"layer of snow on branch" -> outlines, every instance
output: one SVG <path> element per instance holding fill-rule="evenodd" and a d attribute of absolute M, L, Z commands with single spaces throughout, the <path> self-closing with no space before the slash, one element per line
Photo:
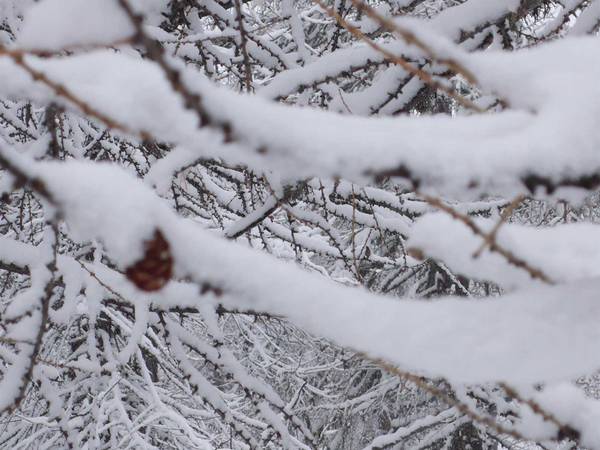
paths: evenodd
<path fill-rule="evenodd" d="M 152 130 L 158 139 L 179 143 L 203 156 L 222 157 L 230 163 L 246 163 L 260 171 L 271 169 L 290 179 L 314 175 L 340 175 L 348 179 L 364 180 L 366 174 L 402 166 L 426 184 L 460 195 L 469 185 L 481 192 L 513 193 L 518 189 L 519 181 L 531 174 L 556 180 L 594 174 L 600 170 L 600 134 L 594 118 L 600 114 L 600 88 L 596 81 L 600 75 L 600 60 L 597 39 L 573 38 L 530 51 L 473 55 L 469 61 L 473 70 L 484 85 L 497 92 L 520 110 L 466 117 L 411 117 L 377 119 L 346 117 L 330 113 L 276 105 L 261 99 L 236 94 L 212 85 L 193 69 L 185 70 L 185 79 L 190 88 L 202 95 L 204 107 L 215 121 L 230 124 L 235 138 L 244 146 L 204 149 L 196 128 L 197 120 L 172 93 L 163 75 L 154 64 L 130 56 L 106 52 L 49 60 L 30 60 L 35 66 L 97 108 L 123 122 L 136 131 Z M 27 95 L 39 99 L 51 100 L 53 95 L 45 88 L 32 89 L 31 83 L 7 60 L 0 60 L 0 74 L 9 81 L 0 89 L 5 96 Z M 259 154 L 259 147 L 267 150 Z M 571 89 L 562 89 L 566 83 Z"/>
<path fill-rule="evenodd" d="M 503 224 L 498 230 L 495 241 L 505 249 L 522 258 L 533 267 L 540 269 L 551 279 L 557 282 L 568 282 L 600 276 L 600 225 L 585 223 L 574 223 L 545 228 L 537 228 L 514 224 Z M 508 263 L 506 259 L 498 254 L 490 251 L 487 245 L 478 258 L 474 256 L 483 244 L 482 238 L 477 236 L 467 227 L 446 214 L 439 213 L 426 215 L 413 225 L 407 246 L 420 249 L 425 255 L 442 261 L 452 270 L 472 278 L 496 282 L 509 289 L 530 284 L 534 281 L 525 271 Z M 484 233 L 490 233 L 498 222 L 493 220 L 480 219 L 474 221 Z"/>
<path fill-rule="evenodd" d="M 493 380 L 528 382 L 569 378 L 596 370 L 600 365 L 597 344 L 600 334 L 597 322 L 600 312 L 597 294 L 600 282 L 596 279 L 552 287 L 535 287 L 491 300 L 458 300 L 451 297 L 432 302 L 391 299 L 372 294 L 360 289 L 343 287 L 321 277 L 234 243 L 217 238 L 194 223 L 178 218 L 143 184 L 116 167 L 71 162 L 30 164 L 64 206 L 68 226 L 80 236 L 101 238 L 120 262 L 129 262 L 128 253 L 137 254 L 148 232 L 138 233 L 154 226 L 162 230 L 171 245 L 178 276 L 188 276 L 198 284 L 207 283 L 223 288 L 224 296 L 218 300 L 229 307 L 244 308 L 284 315 L 313 333 L 324 336 L 342 344 L 394 362 L 404 368 L 465 382 L 481 382 Z"/>
<path fill-rule="evenodd" d="M 58 50 L 66 47 L 105 44 L 110 44 L 131 37 L 133 33 L 133 29 L 128 18 L 120 8 L 116 0 L 45 0 L 28 9 L 20 32 L 17 39 L 16 44 L 22 48 L 51 51 Z"/>

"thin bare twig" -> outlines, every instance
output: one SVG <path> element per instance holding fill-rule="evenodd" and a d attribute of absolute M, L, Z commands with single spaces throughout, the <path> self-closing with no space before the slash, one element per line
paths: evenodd
<path fill-rule="evenodd" d="M 351 0 L 353 5 L 360 11 L 364 13 L 369 17 L 379 23 L 383 27 L 399 35 L 407 44 L 416 46 L 429 58 L 433 61 L 446 65 L 451 71 L 464 77 L 466 81 L 477 86 L 477 81 L 472 72 L 465 67 L 459 62 L 451 58 L 445 58 L 439 57 L 431 47 L 417 36 L 411 31 L 401 27 L 393 21 L 381 15 L 375 10 L 364 2 L 360 0 Z"/>
<path fill-rule="evenodd" d="M 241 51 L 243 58 L 244 63 L 245 79 L 245 87 L 247 92 L 250 92 L 252 89 L 252 70 L 249 56 L 247 48 L 247 33 L 243 21 L 243 17 L 242 6 L 240 0 L 235 0 L 235 6 L 240 36 L 241 46 Z"/>
<path fill-rule="evenodd" d="M 497 233 L 503 224 L 506 223 L 516 208 L 525 200 L 526 196 L 524 195 L 519 195 L 506 207 L 502 213 L 500 218 L 493 228 L 484 240 L 484 241 L 479 248 L 473 255 L 474 258 L 478 258 L 484 250 L 486 246 L 491 245 L 496 242 Z"/>
<path fill-rule="evenodd" d="M 527 272 L 533 279 L 537 279 L 548 284 L 554 284 L 554 281 L 540 269 L 533 266 L 523 259 L 516 255 L 511 251 L 502 246 L 494 240 L 488 242 L 490 251 L 497 253 L 504 257 L 510 264 Z M 486 240 L 489 240 L 488 234 L 481 229 L 468 215 L 460 213 L 445 203 L 440 199 L 424 193 L 415 192 L 421 197 L 430 205 L 450 215 L 450 216 L 466 225 L 474 234 Z"/>
<path fill-rule="evenodd" d="M 112 48 L 133 43 L 131 37 L 127 37 L 125 38 L 116 40 L 112 42 L 104 44 L 99 43 L 95 43 L 83 45 L 69 45 L 56 50 L 51 50 L 35 48 L 0 48 L 0 56 L 7 56 L 14 57 L 31 55 L 43 58 L 47 58 L 80 52 L 98 50 Z"/>
<path fill-rule="evenodd" d="M 374 41 L 366 35 L 358 28 L 350 24 L 336 11 L 328 6 L 321 0 L 312 0 L 324 10 L 327 15 L 334 19 L 344 28 L 358 39 L 364 42 L 373 49 L 381 54 L 391 62 L 400 66 L 407 72 L 417 77 L 427 85 L 436 90 L 443 92 L 464 107 L 479 113 L 485 112 L 485 110 L 474 103 L 470 100 L 460 95 L 453 89 L 434 79 L 432 75 L 419 68 L 415 67 L 405 59 L 393 53 L 383 46 Z"/>
<path fill-rule="evenodd" d="M 50 278 L 47 282 L 42 293 L 39 306 L 40 322 L 37 329 L 23 377 L 20 381 L 16 395 L 13 401 L 5 409 L 0 410 L 0 414 L 8 413 L 9 414 L 16 410 L 25 398 L 27 388 L 32 380 L 37 357 L 42 347 L 42 343 L 49 317 L 50 302 L 54 293 L 54 289 L 56 285 L 57 262 L 58 252 L 58 229 L 55 223 L 50 224 L 53 242 L 51 243 L 52 255 L 51 261 L 47 264 L 47 268 L 50 272 Z"/>
<path fill-rule="evenodd" d="M 183 83 L 181 73 L 169 64 L 163 46 L 157 41 L 146 34 L 143 28 L 144 17 L 133 9 L 128 0 L 118 0 L 119 4 L 129 19 L 135 30 L 135 34 L 133 40 L 141 45 L 145 48 L 148 57 L 158 65 L 165 75 L 172 89 L 180 95 L 184 102 L 185 107 L 195 112 L 198 117 L 201 126 L 215 125 L 213 120 L 203 105 L 200 95 L 189 90 Z"/>
<path fill-rule="evenodd" d="M 50 88 L 56 95 L 67 100 L 81 110 L 84 114 L 101 121 L 110 128 L 130 134 L 132 134 L 131 130 L 125 125 L 106 114 L 93 107 L 70 91 L 66 86 L 52 80 L 44 73 L 36 69 L 26 62 L 23 54 L 19 53 L 6 54 L 20 67 L 26 71 L 34 80 L 43 84 Z M 150 137 L 146 132 L 139 133 L 144 139 Z"/>
<path fill-rule="evenodd" d="M 379 358 L 375 358 L 360 352 L 356 352 L 363 357 L 372 362 L 391 374 L 397 376 L 414 384 L 421 389 L 442 401 L 448 405 L 454 407 L 462 414 L 468 417 L 475 422 L 485 426 L 497 433 L 502 435 L 506 435 L 521 440 L 528 440 L 518 431 L 500 424 L 491 417 L 484 415 L 472 410 L 468 405 L 452 397 L 441 389 L 428 383 L 426 378 L 420 376 L 403 370 L 388 362 Z"/>
<path fill-rule="evenodd" d="M 558 428 L 558 433 L 557 440 L 570 439 L 575 442 L 578 442 L 580 437 L 580 433 L 570 426 L 561 422 L 551 413 L 546 410 L 538 403 L 532 399 L 526 399 L 519 394 L 516 389 L 511 387 L 504 382 L 499 383 L 499 385 L 509 396 L 516 400 L 529 406 L 534 413 L 540 415 L 544 420 L 553 424 Z"/>

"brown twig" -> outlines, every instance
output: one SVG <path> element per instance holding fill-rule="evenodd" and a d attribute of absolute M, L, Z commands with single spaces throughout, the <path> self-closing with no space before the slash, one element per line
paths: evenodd
<path fill-rule="evenodd" d="M 245 76 L 245 87 L 247 92 L 250 92 L 252 89 L 252 70 L 247 48 L 247 33 L 243 21 L 243 17 L 242 6 L 240 0 L 235 0 L 235 6 L 240 36 L 242 57 L 243 56 Z"/>
<path fill-rule="evenodd" d="M 451 71 L 464 77 L 466 81 L 474 85 L 478 85 L 474 74 L 457 61 L 450 58 L 442 58 L 436 55 L 435 51 L 431 47 L 418 37 L 411 31 L 401 27 L 393 21 L 381 15 L 374 9 L 361 0 L 351 0 L 352 4 L 356 7 L 358 11 L 365 13 L 369 17 L 379 23 L 380 26 L 399 35 L 407 44 L 417 46 L 426 56 L 433 61 L 446 65 Z"/>
<path fill-rule="evenodd" d="M 180 95 L 184 102 L 184 106 L 188 109 L 194 111 L 198 117 L 201 126 L 215 125 L 213 120 L 203 105 L 200 95 L 189 90 L 183 83 L 181 73 L 170 65 L 167 60 L 163 46 L 157 41 L 148 36 L 145 32 L 143 28 L 144 17 L 133 9 L 128 0 L 118 0 L 119 4 L 129 19 L 135 30 L 135 34 L 133 40 L 141 45 L 145 48 L 148 57 L 158 65 L 165 75 L 172 89 Z"/>
<path fill-rule="evenodd" d="M 4 53 L 13 60 L 13 62 L 27 72 L 34 80 L 43 84 L 50 88 L 57 96 L 65 99 L 78 108 L 86 115 L 104 123 L 107 127 L 130 134 L 137 135 L 138 133 L 133 132 L 129 127 L 95 108 L 77 96 L 65 86 L 51 79 L 43 72 L 31 66 L 25 59 L 25 54 L 20 52 Z M 139 135 L 144 141 L 150 138 L 150 134 L 142 131 Z M 0 52 L 4 49 L 0 48 Z"/>
<path fill-rule="evenodd" d="M 436 90 L 443 92 L 464 107 L 479 113 L 485 112 L 485 110 L 474 103 L 470 100 L 460 95 L 453 89 L 434 79 L 432 75 L 419 68 L 415 67 L 405 59 L 393 53 L 367 36 L 358 28 L 350 24 L 336 11 L 324 4 L 323 0 L 312 0 L 325 11 L 327 15 L 334 19 L 343 27 L 358 39 L 364 42 L 370 47 L 381 54 L 391 62 L 400 66 L 407 72 L 417 77 L 427 85 Z"/>
<path fill-rule="evenodd" d="M 30 174 L 11 158 L 4 154 L 3 150 L 0 146 L 0 166 L 7 170 L 14 178 L 14 182 L 17 187 L 24 187 L 26 186 L 47 200 L 51 204 L 56 206 L 57 204 L 53 194 L 48 189 L 43 180 L 36 176 Z"/>
<path fill-rule="evenodd" d="M 475 422 L 485 426 L 497 433 L 503 435 L 507 435 L 520 440 L 527 440 L 527 438 L 517 431 L 502 425 L 497 422 L 491 417 L 484 415 L 472 410 L 468 405 L 452 397 L 441 389 L 428 383 L 426 378 L 420 376 L 403 370 L 388 362 L 379 358 L 375 358 L 360 352 L 356 352 L 362 357 L 367 360 L 372 362 L 389 373 L 412 383 L 421 389 L 442 401 L 448 405 L 454 407 L 462 414 L 468 417 Z"/>
<path fill-rule="evenodd" d="M 534 399 L 525 399 L 513 388 L 509 386 L 504 382 L 499 383 L 499 385 L 506 393 L 509 396 L 516 400 L 529 406 L 534 413 L 540 415 L 544 421 L 550 422 L 558 428 L 558 433 L 557 440 L 571 439 L 577 443 L 580 437 L 580 433 L 572 427 L 561 422 L 554 415 L 543 408 Z"/>
<path fill-rule="evenodd" d="M 50 50 L 35 48 L 0 48 L 0 56 L 8 56 L 12 57 L 19 56 L 25 56 L 29 55 L 44 58 L 48 58 L 77 52 L 98 50 L 112 48 L 133 43 L 131 37 L 128 37 L 104 44 L 96 43 L 81 45 L 69 45 L 56 50 Z"/>
<path fill-rule="evenodd" d="M 540 269 L 533 266 L 523 259 L 517 256 L 509 250 L 503 247 L 494 240 L 488 242 L 490 251 L 497 253 L 504 257 L 512 265 L 526 271 L 533 279 L 537 279 L 548 284 L 554 284 L 554 281 Z M 416 192 L 426 202 L 432 206 L 450 215 L 450 216 L 466 225 L 473 233 L 487 241 L 489 238 L 488 234 L 481 229 L 468 215 L 460 213 L 445 203 L 440 199 L 427 194 L 422 193 Z"/>
<path fill-rule="evenodd" d="M 502 213 L 500 218 L 491 231 L 487 235 L 480 247 L 474 252 L 473 257 L 478 258 L 484 250 L 486 246 L 490 246 L 494 243 L 496 243 L 497 234 L 502 225 L 507 222 L 510 217 L 516 208 L 525 200 L 526 196 L 524 195 L 519 195 L 506 207 Z"/>

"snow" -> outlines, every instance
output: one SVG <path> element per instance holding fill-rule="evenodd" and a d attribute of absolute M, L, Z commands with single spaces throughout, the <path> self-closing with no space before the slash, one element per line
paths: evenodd
<path fill-rule="evenodd" d="M 277 207 L 279 201 L 274 196 L 270 196 L 264 204 L 257 208 L 251 213 L 229 226 L 225 231 L 225 235 L 229 237 L 237 236 L 250 226 L 252 224 L 260 221 L 261 218 L 267 215 Z"/>
<path fill-rule="evenodd" d="M 472 32 L 484 23 L 495 23 L 501 18 L 509 14 L 517 11 L 521 3 L 519 0 L 505 0 L 497 2 L 490 2 L 486 0 L 478 0 L 476 1 L 471 1 L 446 9 L 429 21 L 432 27 L 437 31 L 453 40 L 459 40 L 461 32 Z"/>
<path fill-rule="evenodd" d="M 129 19 L 118 5 L 117 0 L 44 0 L 27 9 L 22 27 L 15 43 L 21 48 L 39 50 L 54 51 L 69 47 L 108 44 L 112 44 L 131 37 L 134 31 Z"/>
<path fill-rule="evenodd" d="M 600 19 L 600 5 L 596 2 L 592 2 L 581 14 L 575 25 L 571 28 L 569 32 L 574 35 L 582 35 L 591 33 L 598 26 Z"/>
<path fill-rule="evenodd" d="M 40 176 L 60 202 L 71 230 L 83 239 L 99 238 L 105 244 L 111 256 L 125 264 L 139 253 L 143 240 L 154 227 L 160 227 L 170 244 L 178 276 L 188 276 L 195 281 L 221 287 L 225 294 L 219 299 L 225 306 L 263 311 L 285 316 L 310 331 L 329 338 L 338 343 L 390 361 L 411 370 L 464 382 L 506 381 L 533 382 L 568 379 L 596 370 L 600 365 L 596 344 L 600 338 L 597 322 L 600 311 L 596 296 L 600 283 L 597 277 L 559 285 L 529 287 L 496 299 L 480 300 L 461 300 L 446 298 L 427 303 L 387 298 L 356 288 L 345 287 L 235 243 L 219 240 L 192 222 L 176 218 L 145 185 L 115 166 L 75 162 L 59 163 L 31 163 L 31 169 Z M 126 191 L 128 196 L 116 195 Z"/>
<path fill-rule="evenodd" d="M 573 223 L 544 228 L 510 224 L 502 224 L 497 234 L 496 242 L 504 248 L 520 256 L 533 267 L 540 269 L 554 282 L 571 282 L 600 276 L 600 225 L 585 223 Z M 406 246 L 422 250 L 425 255 L 444 262 L 452 271 L 475 279 L 493 281 L 500 284 L 503 288 L 510 289 L 527 286 L 535 282 L 526 272 L 508 263 L 504 257 L 489 250 L 489 246 L 477 257 L 473 256 L 484 243 L 482 238 L 474 235 L 464 224 L 458 222 L 446 214 L 438 213 L 425 215 L 412 226 Z M 478 219 L 474 222 L 487 234 L 496 226 L 497 220 Z M 444 230 L 444 234 L 437 231 Z"/>
<path fill-rule="evenodd" d="M 515 109 L 500 113 L 451 118 L 443 117 L 360 118 L 273 104 L 259 98 L 232 93 L 209 83 L 193 69 L 184 69 L 186 83 L 203 98 L 203 105 L 216 122 L 230 124 L 237 142 L 235 147 L 202 146 L 195 115 L 183 109 L 181 100 L 172 94 L 162 74 L 155 65 L 124 54 L 100 52 L 49 60 L 29 59 L 30 63 L 53 79 L 68 86 L 76 94 L 99 110 L 123 123 L 136 132 L 152 132 L 158 139 L 177 143 L 197 153 L 199 157 L 220 157 L 233 164 L 244 163 L 260 171 L 274 170 L 287 180 L 313 176 L 339 176 L 356 181 L 365 181 L 369 174 L 402 166 L 424 185 L 460 197 L 467 191 L 509 195 L 524 191 L 522 180 L 532 174 L 556 181 L 594 174 L 600 169 L 600 158 L 596 150 L 600 144 L 600 136 L 594 120 L 600 108 L 594 100 L 600 93 L 596 80 L 600 72 L 599 42 L 592 38 L 573 38 L 518 52 L 473 54 L 466 61 L 484 87 L 507 99 Z M 29 80 L 16 76 L 18 70 L 6 59 L 0 61 L 0 73 L 10 81 L 0 89 L 3 95 L 11 97 L 25 93 L 37 100 L 54 97 L 44 88 L 33 89 Z M 266 148 L 266 153 L 257 152 L 257 148 Z"/>
<path fill-rule="evenodd" d="M 0 235 L 0 261 L 11 264 L 14 264 L 21 267 L 25 267 L 30 265 L 36 261 L 39 257 L 39 252 L 30 246 L 7 237 L 3 235 Z"/>
<path fill-rule="evenodd" d="M 405 427 L 400 427 L 392 433 L 380 436 L 374 439 L 364 450 L 373 450 L 385 448 L 388 446 L 398 443 L 403 438 L 417 432 L 434 424 L 448 420 L 455 420 L 457 417 L 457 412 L 454 407 L 444 411 L 439 414 L 434 416 L 426 416 L 425 418 L 417 420 Z"/>
<path fill-rule="evenodd" d="M 355 46 L 330 53 L 305 66 L 295 68 L 282 72 L 269 81 L 267 85 L 258 90 L 259 95 L 266 98 L 272 99 L 289 94 L 296 90 L 298 87 L 307 86 L 319 81 L 325 81 L 329 77 L 345 71 L 352 71 L 352 67 L 360 67 L 365 65 L 369 62 L 384 62 L 384 57 L 366 45 L 365 44 Z M 391 49 L 406 48 L 406 46 L 401 44 L 396 43 L 390 45 Z"/>
<path fill-rule="evenodd" d="M 3 311 L 3 329 L 2 337 L 7 337 L 15 341 L 16 352 L 3 345 L 0 352 L 2 359 L 8 363 L 3 371 L 0 381 L 0 411 L 4 411 L 11 406 L 14 402 L 24 391 L 27 385 L 29 373 L 34 365 L 35 349 L 39 331 L 43 323 L 43 312 L 46 293 L 45 288 L 53 276 L 47 266 L 53 259 L 53 253 L 52 246 L 55 241 L 53 234 L 47 230 L 45 234 L 46 239 L 39 249 L 32 249 L 22 253 L 37 254 L 38 256 L 35 261 L 30 261 L 30 287 L 16 295 L 13 300 Z M 10 249 L 20 245 L 18 243 L 6 245 Z"/>
<path fill-rule="evenodd" d="M 518 51 L 468 52 L 477 46 L 480 25 L 525 12 L 526 2 L 471 0 L 444 10 L 429 20 L 396 17 L 393 22 L 427 44 L 420 49 L 399 40 L 381 44 L 385 49 L 420 63 L 435 54 L 426 70 L 442 72 L 438 62 L 451 58 L 473 75 L 485 103 L 496 97 L 504 103 L 504 111 L 443 116 L 361 117 L 380 113 L 387 115 L 402 107 L 424 84 L 395 65 L 387 66 L 383 56 L 364 44 L 353 44 L 318 58 L 306 42 L 305 25 L 318 19 L 299 14 L 293 1 L 283 0 L 282 9 L 289 27 L 275 31 L 290 41 L 286 51 L 264 36 L 250 35 L 246 48 L 255 61 L 263 85 L 255 95 L 236 93 L 207 80 L 194 66 L 165 53 L 167 64 L 179 73 L 184 90 L 199 97 L 200 109 L 211 121 L 206 126 L 169 83 L 163 69 L 131 48 L 105 49 L 133 36 L 134 28 L 115 0 L 42 0 L 27 9 L 9 51 L 0 51 L 0 97 L 62 106 L 77 113 L 99 111 L 91 120 L 119 123 L 118 133 L 134 139 L 148 136 L 174 149 L 164 159 L 144 161 L 148 172 L 142 181 L 115 164 L 73 161 L 43 162 L 49 137 L 32 136 L 36 143 L 11 145 L 12 136 L 2 137 L 0 155 L 48 190 L 51 196 L 42 201 L 47 220 L 64 220 L 61 231 L 80 244 L 90 261 L 54 253 L 54 230 L 48 226 L 40 246 L 27 245 L 18 231 L 0 236 L 0 261 L 28 270 L 28 286 L 14 294 L 4 310 L 0 358 L 7 363 L 0 380 L 0 412 L 11 407 L 28 382 L 46 313 L 54 324 L 68 327 L 74 315 L 88 313 L 87 351 L 69 364 L 97 375 L 138 358 L 141 377 L 149 378 L 140 349 L 153 338 L 159 314 L 167 344 L 194 391 L 253 447 L 261 446 L 249 429 L 278 433 L 284 446 L 306 448 L 288 429 L 287 405 L 277 392 L 247 370 L 224 345 L 215 307 L 263 312 L 288 319 L 308 332 L 413 373 L 443 378 L 456 385 L 504 381 L 522 386 L 545 382 L 543 389 L 529 389 L 524 396 L 551 410 L 557 420 L 581 432 L 581 444 L 600 449 L 600 403 L 586 397 L 568 381 L 600 369 L 600 301 L 600 226 L 581 223 L 539 228 L 507 223 L 499 227 L 495 242 L 547 276 L 551 284 L 538 282 L 489 247 L 465 225 L 433 209 L 414 194 L 396 194 L 374 187 L 359 187 L 382 177 L 409 178 L 415 189 L 456 199 L 505 198 L 530 190 L 543 196 L 535 181 L 561 197 L 578 200 L 582 192 L 571 186 L 596 180 L 600 171 L 600 84 L 600 42 L 589 34 L 598 24 L 598 3 L 591 4 L 561 40 Z M 338 244 L 348 237 L 331 225 L 338 217 L 352 222 L 352 240 L 367 249 L 372 230 L 354 230 L 355 226 L 392 232 L 409 248 L 438 261 L 452 273 L 498 284 L 503 295 L 492 298 L 441 297 L 428 301 L 383 296 L 352 285 L 355 280 L 338 283 L 308 258 L 323 254 L 345 264 L 355 253 Z M 236 194 L 213 181 L 206 167 L 194 168 L 204 190 L 229 210 L 222 236 L 174 213 L 168 199 L 173 176 L 185 177 L 189 167 L 209 158 L 253 170 L 273 191 L 252 200 L 252 212 Z M 144 243 L 160 230 L 174 259 L 174 278 L 158 292 L 142 293 L 121 272 L 143 256 Z M 231 240 L 259 222 L 278 241 L 298 243 L 310 272 Z M 251 393 L 256 417 L 246 417 L 188 356 L 189 348 Z M 202 5 L 220 19 L 221 30 L 182 36 L 179 56 L 200 56 L 193 39 L 237 38 L 235 17 L 218 2 L 208 0 Z M 111 339 L 94 328 L 107 291 L 133 308 L 133 318 L 107 309 L 109 319 L 122 333 L 125 344 L 110 352 Z M 464 411 L 452 408 L 375 438 L 368 449 L 391 444 L 423 427 L 448 420 L 460 426 Z M 301 180 L 321 194 L 332 221 L 284 197 L 283 186 Z M 523 405 L 519 431 L 539 439 L 556 439 L 557 426 Z M 133 7 L 151 15 L 143 30 L 157 39 L 170 40 L 173 35 L 158 27 L 168 0 L 134 1 Z M 79 160 L 103 135 L 108 122 L 95 129 L 83 119 L 69 131 L 86 146 L 65 145 Z M 329 112 L 272 102 L 299 93 L 298 104 L 311 103 L 301 91 L 315 85 L 332 98 Z M 472 219 L 483 232 L 490 233 L 498 223 L 495 212 L 506 200 L 450 204 L 460 212 L 492 211 L 492 219 Z M 363 91 L 347 93 L 330 81 L 339 74 L 378 69 Z M 209 342 L 166 313 L 169 308 L 195 308 Z M 133 420 L 118 402 L 112 411 L 133 431 L 164 413 L 150 409 Z M 205 42 L 216 63 L 234 65 L 240 56 L 232 49 Z M 48 391 L 57 368 L 42 364 L 35 368 L 41 391 Z M 48 311 L 48 289 L 53 278 L 65 282 L 61 297 Z M 46 394 L 51 412 L 58 416 L 63 410 L 61 394 Z M 0 189 L 11 193 L 16 177 L 3 175 Z M 576 2 L 569 2 L 547 29 L 557 26 Z M 371 256 L 370 263 L 399 264 L 390 256 Z M 124 395 L 113 370 L 110 389 L 117 397 Z M 376 31 L 377 21 L 361 18 L 362 30 Z M 313 441 L 310 429 L 296 424 L 305 442 Z M 299 225 L 289 228 L 279 219 L 288 213 Z M 333 193 L 353 201 L 336 205 L 328 195 Z M 101 346 L 111 357 L 106 360 L 94 351 Z M 103 142 L 104 147 L 119 152 L 116 142 Z M 409 271 L 414 259 L 405 257 L 403 270 Z M 8 110 L 3 121 L 21 119 Z M 54 57 L 33 56 L 45 51 L 62 55 Z M 197 436 L 197 446 L 208 448 L 210 444 Z M 161 401 L 157 390 L 150 391 L 158 405 Z M 24 64 L 41 74 L 24 73 Z M 460 387 L 456 398 L 468 396 Z"/>
<path fill-rule="evenodd" d="M 552 411 L 552 413 L 561 423 L 569 425 L 575 430 L 581 430 L 581 445 L 591 448 L 596 448 L 600 447 L 600 429 L 597 425 L 600 418 L 600 401 L 592 399 L 586 396 L 582 390 L 569 383 L 564 382 L 548 385 L 542 392 L 534 394 L 533 399 L 547 411 Z"/>
<path fill-rule="evenodd" d="M 161 203 L 153 193 L 140 183 L 133 183 L 133 176 L 117 167 L 109 164 L 94 164 L 74 162 L 67 164 L 50 162 L 39 165 L 39 175 L 51 179 L 50 187 L 61 207 L 70 230 L 76 240 L 85 241 L 98 239 L 105 245 L 107 250 L 124 267 L 134 262 L 142 256 L 142 243 L 153 236 L 157 222 L 170 211 L 166 204 Z M 81 202 L 84 197 L 93 199 L 96 206 L 91 208 Z"/>

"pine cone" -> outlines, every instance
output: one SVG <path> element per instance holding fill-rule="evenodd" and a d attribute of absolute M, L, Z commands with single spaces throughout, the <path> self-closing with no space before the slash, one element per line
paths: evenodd
<path fill-rule="evenodd" d="M 161 232 L 157 229 L 154 234 L 153 238 L 144 243 L 145 251 L 143 258 L 127 268 L 126 273 L 127 278 L 135 284 L 140 289 L 144 291 L 156 291 L 162 288 L 172 277 L 173 264 L 173 260 L 168 243 Z"/>

